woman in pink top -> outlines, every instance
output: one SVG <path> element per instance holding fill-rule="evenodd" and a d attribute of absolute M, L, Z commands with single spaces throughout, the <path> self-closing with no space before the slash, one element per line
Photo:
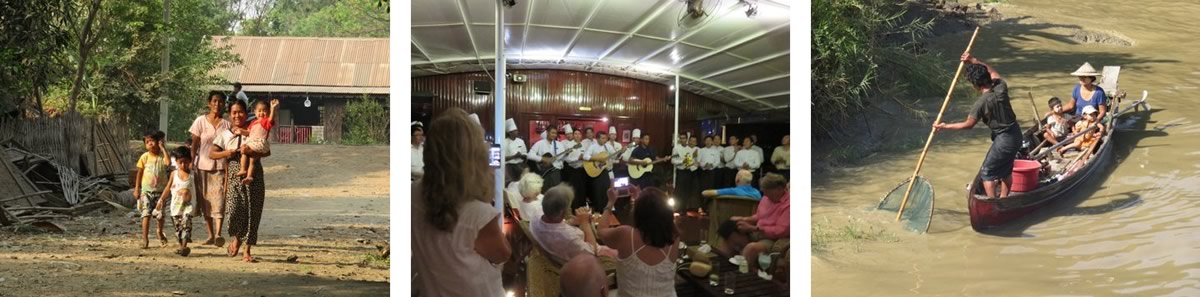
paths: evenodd
<path fill-rule="evenodd" d="M 789 238 L 790 224 L 790 195 L 787 181 L 781 174 L 770 173 L 760 181 L 760 186 L 764 199 L 760 200 L 754 215 L 749 217 L 731 217 L 737 224 L 738 230 L 743 233 L 752 234 L 761 239 L 746 246 L 741 253 L 745 259 L 758 259 L 759 255 L 772 249 L 777 240 Z M 747 261 L 751 273 L 758 273 L 758 261 Z"/>
<path fill-rule="evenodd" d="M 196 118 L 189 129 L 192 143 L 192 158 L 198 171 L 197 178 L 194 178 L 194 185 L 197 190 L 196 197 L 199 210 L 205 219 L 208 238 L 202 244 L 207 245 L 223 246 L 224 238 L 220 236 L 221 232 L 225 205 L 224 200 L 225 196 L 222 190 L 222 179 L 224 175 L 225 164 L 209 157 L 214 144 L 213 140 L 220 131 L 225 131 L 231 129 L 231 123 L 223 118 L 223 112 L 224 95 L 218 92 L 212 92 L 208 98 L 209 112 Z"/>

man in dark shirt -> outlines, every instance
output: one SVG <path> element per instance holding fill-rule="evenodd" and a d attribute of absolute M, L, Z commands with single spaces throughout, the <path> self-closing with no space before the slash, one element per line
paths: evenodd
<path fill-rule="evenodd" d="M 1010 103 L 1006 82 L 995 69 L 968 53 L 964 53 L 961 58 L 963 62 L 969 64 L 966 68 L 966 78 L 981 94 L 972 107 L 965 121 L 951 124 L 935 123 L 932 128 L 957 130 L 973 128 L 980 119 L 990 128 L 993 142 L 980 169 L 980 173 L 986 195 L 990 197 L 1008 197 L 1012 180 L 1011 176 L 1016 155 L 1021 145 L 1021 131 Z M 999 190 L 995 189 L 998 184 Z"/>
<path fill-rule="evenodd" d="M 662 161 L 664 159 L 653 160 L 655 155 L 653 150 L 650 146 L 650 134 L 641 134 L 640 143 L 633 151 L 628 162 L 630 166 L 637 165 L 647 165 Z M 657 181 L 654 176 L 653 172 L 647 172 L 639 178 L 633 179 L 631 181 L 632 183 L 640 188 L 651 187 L 657 187 Z"/>

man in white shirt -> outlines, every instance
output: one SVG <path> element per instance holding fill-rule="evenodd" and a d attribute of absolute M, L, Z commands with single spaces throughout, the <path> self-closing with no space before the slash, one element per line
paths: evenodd
<path fill-rule="evenodd" d="M 679 210 L 685 210 L 692 205 L 688 194 L 693 187 L 693 172 L 689 170 L 691 163 L 695 161 L 692 158 L 692 149 L 688 144 L 688 139 L 687 135 L 681 134 L 673 147 L 671 157 L 671 162 L 674 166 L 675 172 L 674 185 L 675 191 L 675 195 L 681 203 Z"/>
<path fill-rule="evenodd" d="M 507 133 L 503 145 L 503 149 L 505 157 L 505 166 L 507 174 L 507 181 L 512 182 L 518 179 L 525 168 L 524 160 L 527 159 L 528 150 L 524 141 L 518 137 L 518 128 L 514 119 L 510 118 L 506 120 L 506 129 Z"/>
<path fill-rule="evenodd" d="M 568 223 L 565 219 L 572 210 L 567 205 L 572 199 L 572 190 L 565 186 L 554 186 L 546 192 L 542 200 L 542 208 L 544 213 L 540 219 L 530 221 L 530 230 L 534 240 L 544 248 L 552 258 L 560 262 L 568 260 L 579 255 L 595 255 L 616 258 L 616 250 L 598 244 L 592 226 L 591 210 L 581 209 L 575 209 L 574 222 L 578 227 Z"/>
<path fill-rule="evenodd" d="M 700 192 L 700 168 L 699 157 L 700 147 L 698 146 L 699 138 L 695 135 L 690 135 L 687 144 L 687 150 L 689 154 L 685 159 L 686 170 L 689 177 L 689 183 L 686 188 L 682 190 L 685 205 L 684 209 L 689 210 L 695 210 L 702 207 Z"/>
<path fill-rule="evenodd" d="M 558 128 L 550 125 L 546 130 L 547 137 L 535 143 L 529 151 L 528 159 L 538 164 L 538 170 L 531 171 L 542 175 L 544 180 L 543 191 L 547 190 L 551 187 L 556 186 L 562 182 L 563 156 L 564 152 L 568 151 L 569 146 L 563 141 L 558 140 Z"/>
<path fill-rule="evenodd" d="M 751 136 L 750 134 L 750 140 L 751 140 L 753 144 L 752 149 L 756 151 L 760 157 L 765 156 L 764 152 L 764 151 L 759 145 L 758 147 L 759 140 L 758 142 L 758 137 L 756 134 L 752 134 Z M 763 158 L 765 161 L 765 157 Z"/>
<path fill-rule="evenodd" d="M 751 184 L 753 185 L 758 180 L 758 176 L 757 172 L 763 161 L 762 155 L 753 149 L 753 142 L 752 138 L 745 138 L 743 141 L 743 146 L 738 150 L 734 159 L 734 163 L 737 168 L 750 171 L 754 173 L 754 180 Z"/>
<path fill-rule="evenodd" d="M 573 189 L 575 198 L 572 202 L 572 209 L 587 205 L 590 201 L 587 196 L 588 192 L 587 184 L 589 180 L 583 168 L 583 164 L 586 150 L 588 148 L 587 143 L 583 137 L 583 130 L 575 129 L 568 132 L 569 139 L 568 144 L 571 147 L 576 148 L 566 155 L 566 161 L 567 167 L 564 168 L 564 179 L 570 184 Z M 566 129 L 572 129 L 568 125 Z"/>
<path fill-rule="evenodd" d="M 639 144 L 641 133 L 640 129 L 633 129 L 631 141 L 625 145 L 625 150 L 617 160 L 614 169 L 614 174 L 616 178 L 625 177 L 629 177 L 628 162 L 631 158 L 633 152 Z M 610 131 L 615 142 L 617 135 Z"/>
<path fill-rule="evenodd" d="M 733 180 L 735 179 L 738 168 L 733 161 L 741 144 L 738 137 L 732 135 L 728 137 L 728 141 L 722 149 L 722 160 L 725 166 L 718 175 L 718 188 L 724 188 L 734 186 Z"/>
<path fill-rule="evenodd" d="M 721 156 L 721 148 L 717 144 L 718 137 L 712 136 L 705 136 L 705 148 L 699 149 L 698 165 L 700 169 L 698 177 L 697 189 L 706 189 L 716 187 L 717 170 L 722 167 Z M 708 201 L 701 199 L 701 209 L 707 209 L 708 205 Z"/>
<path fill-rule="evenodd" d="M 594 131 L 592 127 L 586 127 L 584 130 L 583 146 L 585 149 L 591 147 L 592 144 L 596 143 L 596 136 Z"/>
<path fill-rule="evenodd" d="M 421 122 L 413 122 L 411 125 L 412 140 L 410 153 L 412 162 L 410 170 L 411 170 L 411 180 L 414 181 L 419 180 L 423 175 L 423 149 L 424 134 Z"/>
<path fill-rule="evenodd" d="M 596 165 L 604 164 L 604 169 L 600 174 L 594 178 L 590 177 L 588 194 L 590 203 L 593 207 L 607 205 L 607 191 L 611 185 L 611 181 L 614 176 L 612 172 L 612 163 L 618 159 L 618 154 L 623 152 L 621 146 L 618 142 L 611 140 L 608 134 L 600 131 L 598 140 L 584 152 L 584 159 L 598 164 Z"/>

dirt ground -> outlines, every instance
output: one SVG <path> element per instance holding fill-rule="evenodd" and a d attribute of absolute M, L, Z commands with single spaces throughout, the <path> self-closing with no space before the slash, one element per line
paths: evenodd
<path fill-rule="evenodd" d="M 140 249 L 140 222 L 125 211 L 107 209 L 93 212 L 73 220 L 57 222 L 68 230 L 64 233 L 52 233 L 8 227 L 0 229 L 0 296 L 179 296 L 383 296 L 389 293 L 389 262 L 374 256 L 389 242 L 389 207 L 388 150 L 386 146 L 359 147 L 275 144 L 272 155 L 264 161 L 267 192 L 258 245 L 252 251 L 260 262 L 248 263 L 226 256 L 224 248 L 194 245 L 190 257 L 174 255 L 175 243 L 160 248 L 151 230 L 151 249 Z M 207 237 L 202 217 L 194 219 L 193 238 L 198 244 Z M 166 230 L 173 243 L 172 226 L 168 219 Z M 298 257 L 297 263 L 288 263 L 289 255 Z"/>

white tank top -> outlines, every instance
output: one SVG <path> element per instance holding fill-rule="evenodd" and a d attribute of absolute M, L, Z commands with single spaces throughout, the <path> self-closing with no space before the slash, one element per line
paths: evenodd
<path fill-rule="evenodd" d="M 623 259 L 618 259 L 617 271 L 618 285 L 618 293 L 619 297 L 676 296 L 674 284 L 675 274 L 675 266 L 668 253 L 660 249 L 656 249 L 664 254 L 664 259 L 657 264 L 651 265 L 645 263 L 636 255 L 647 246 L 643 243 L 642 247 L 635 249 L 631 255 Z M 634 231 L 630 230 L 630 247 L 633 248 L 633 239 Z M 673 244 L 665 248 L 674 248 Z"/>
<path fill-rule="evenodd" d="M 194 215 L 195 193 L 193 183 L 194 174 L 189 174 L 186 179 L 182 178 L 177 170 L 172 172 L 172 185 L 170 191 L 171 195 L 170 216 Z M 188 203 L 182 203 L 185 195 L 191 197 Z"/>

